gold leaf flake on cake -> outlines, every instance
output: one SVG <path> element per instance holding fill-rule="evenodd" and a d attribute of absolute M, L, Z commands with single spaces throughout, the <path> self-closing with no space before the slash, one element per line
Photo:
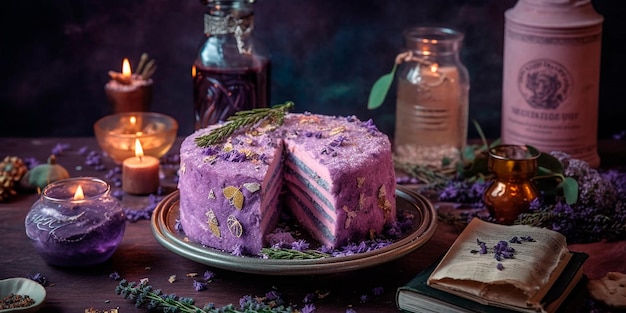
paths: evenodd
<path fill-rule="evenodd" d="M 378 191 L 378 199 L 380 200 L 381 198 L 385 198 L 386 196 L 386 190 L 384 185 L 381 185 L 381 186 Z"/>
<path fill-rule="evenodd" d="M 244 134 L 247 136 L 252 137 L 256 137 L 261 135 L 261 133 L 255 128 L 249 130 Z"/>
<path fill-rule="evenodd" d="M 346 129 L 346 127 L 344 126 L 338 126 L 340 127 L 336 127 L 332 129 L 331 128 L 330 135 L 331 136 L 344 132 Z"/>
<path fill-rule="evenodd" d="M 253 193 L 259 190 L 260 190 L 261 186 L 259 183 L 255 182 L 251 183 L 244 183 L 243 185 L 249 192 Z"/>
<path fill-rule="evenodd" d="M 216 199 L 216 197 L 213 189 L 211 188 L 209 191 L 208 195 L 208 199 Z"/>
<path fill-rule="evenodd" d="M 365 208 L 365 204 L 367 200 L 368 197 L 363 193 L 361 193 L 359 197 L 359 210 L 361 210 Z"/>
<path fill-rule="evenodd" d="M 243 194 L 239 189 L 238 187 L 232 186 L 228 186 L 223 189 L 223 193 L 226 198 L 228 199 L 230 204 L 234 206 L 236 208 L 240 210 L 243 208 L 244 198 Z"/>
<path fill-rule="evenodd" d="M 387 199 L 385 199 L 385 201 L 383 205 L 384 216 L 388 219 L 391 213 L 391 202 Z"/>
<path fill-rule="evenodd" d="M 358 188 L 362 188 L 363 185 L 365 181 L 365 177 L 357 177 L 357 186 Z"/>
<path fill-rule="evenodd" d="M 203 162 L 205 163 L 214 164 L 218 156 L 217 155 L 213 155 L 211 156 L 207 156 L 203 158 Z"/>
<path fill-rule="evenodd" d="M 233 150 L 233 146 L 231 142 L 228 142 L 224 144 L 223 151 L 225 152 L 229 152 Z"/>
<path fill-rule="evenodd" d="M 308 115 L 309 116 L 304 116 L 300 117 L 299 122 L 301 124 L 306 124 L 319 123 L 320 119 L 316 116 Z"/>
<path fill-rule="evenodd" d="M 345 229 L 347 229 L 349 228 L 353 218 L 354 218 L 357 216 L 357 212 L 355 211 L 349 211 L 348 207 L 346 206 L 345 206 L 342 208 L 347 214 L 346 220 L 344 224 Z"/>
<path fill-rule="evenodd" d="M 237 219 L 235 216 L 231 215 L 229 216 L 228 217 L 227 222 L 228 228 L 233 235 L 238 238 L 243 234 L 243 228 L 241 224 Z"/>
<path fill-rule="evenodd" d="M 215 236 L 219 238 L 221 237 L 221 233 L 219 229 L 219 223 L 215 214 L 213 210 L 209 210 L 206 214 L 208 218 L 207 223 L 209 226 L 211 231 Z"/>
<path fill-rule="evenodd" d="M 391 202 L 387 199 L 386 194 L 385 186 L 383 185 L 379 188 L 378 197 L 378 207 L 382 209 L 384 214 L 387 219 L 390 214 L 391 214 Z"/>
<path fill-rule="evenodd" d="M 238 151 L 246 156 L 246 159 L 252 159 L 255 154 L 252 150 L 248 149 L 242 149 Z"/>

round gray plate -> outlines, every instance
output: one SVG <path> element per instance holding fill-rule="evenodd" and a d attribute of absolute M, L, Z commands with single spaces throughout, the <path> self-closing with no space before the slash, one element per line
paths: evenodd
<path fill-rule="evenodd" d="M 397 209 L 406 211 L 414 215 L 414 224 L 412 229 L 391 245 L 371 251 L 347 256 L 300 260 L 268 259 L 257 257 L 247 257 L 237 256 L 196 243 L 186 241 L 184 233 L 175 230 L 175 223 L 179 216 L 179 191 L 175 191 L 163 199 L 155 208 L 151 221 L 152 231 L 157 241 L 167 249 L 188 259 L 210 266 L 240 272 L 273 275 L 305 275 L 334 273 L 355 270 L 381 264 L 401 257 L 415 250 L 427 242 L 434 235 L 437 225 L 437 215 L 432 204 L 424 197 L 402 186 L 396 188 Z"/>

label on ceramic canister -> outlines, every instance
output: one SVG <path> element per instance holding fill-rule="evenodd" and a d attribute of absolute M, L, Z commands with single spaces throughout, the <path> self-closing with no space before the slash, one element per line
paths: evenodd
<path fill-rule="evenodd" d="M 536 3 L 532 4 L 535 10 L 528 10 L 530 0 L 521 0 L 518 6 L 506 12 L 503 84 L 502 122 L 501 134 L 503 143 L 522 145 L 531 145 L 544 152 L 563 151 L 578 159 L 586 161 L 593 167 L 598 167 L 600 161 L 597 152 L 598 107 L 601 31 L 602 18 L 595 15 L 593 20 L 589 20 L 583 25 L 574 25 L 568 18 L 567 12 L 555 17 L 551 25 L 541 23 L 541 19 L 553 13 L 549 10 L 539 11 Z M 579 16 L 575 23 L 585 23 Z M 536 21 L 540 25 L 529 25 Z"/>

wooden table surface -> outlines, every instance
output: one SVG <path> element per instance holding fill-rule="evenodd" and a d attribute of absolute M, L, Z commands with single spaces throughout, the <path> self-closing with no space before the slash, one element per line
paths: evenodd
<path fill-rule="evenodd" d="M 24 218 L 32 205 L 38 198 L 38 194 L 20 193 L 15 199 L 0 204 L 0 278 L 25 277 L 38 273 L 46 277 L 48 282 L 46 303 L 40 312 L 81 312 L 92 307 L 99 310 L 119 308 L 119 312 L 146 312 L 146 308 L 136 308 L 133 302 L 115 294 L 115 288 L 119 283 L 108 276 L 115 271 L 123 278 L 133 282 L 147 277 L 151 285 L 165 293 L 194 298 L 200 306 L 209 303 L 221 306 L 231 303 L 238 305 L 240 298 L 245 295 L 262 296 L 273 290 L 280 292 L 285 301 L 302 310 L 304 297 L 311 293 L 325 296 L 314 301 L 316 312 L 345 312 L 349 307 L 358 312 L 396 312 L 395 291 L 444 253 L 459 233 L 455 227 L 439 222 L 436 233 L 426 244 L 405 256 L 382 264 L 355 271 L 318 275 L 290 276 L 276 276 L 242 273 L 214 268 L 184 258 L 163 247 L 153 236 L 149 220 L 141 220 L 127 224 L 123 240 L 114 255 L 104 263 L 90 268 L 68 268 L 48 266 L 35 251 L 25 233 Z M 33 157 L 43 163 L 58 143 L 69 144 L 69 148 L 57 155 L 57 161 L 70 171 L 71 176 L 94 176 L 103 178 L 108 170 L 116 167 L 110 160 L 105 160 L 106 170 L 97 170 L 84 164 L 85 156 L 78 152 L 83 146 L 96 151 L 100 151 L 94 138 L 0 138 L 0 158 L 9 155 L 25 158 Z M 605 242 L 581 245 L 572 245 L 570 250 L 588 252 L 591 256 L 585 265 L 585 272 L 589 278 L 600 278 L 610 271 L 626 272 L 626 241 L 609 243 Z M 198 291 L 194 290 L 192 272 L 201 275 L 208 270 L 217 274 L 206 290 Z M 125 207 L 140 209 L 150 202 L 147 197 L 134 197 L 125 195 L 122 202 Z M 173 191 L 176 184 L 168 178 L 161 181 L 167 191 Z M 383 294 L 375 295 L 372 290 L 381 287 Z M 178 149 L 180 138 L 170 152 L 175 153 Z M 167 278 L 176 274 L 176 281 L 170 283 Z"/>

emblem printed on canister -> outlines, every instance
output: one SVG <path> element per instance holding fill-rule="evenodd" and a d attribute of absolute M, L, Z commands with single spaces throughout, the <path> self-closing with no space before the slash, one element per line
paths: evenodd
<path fill-rule="evenodd" d="M 524 99 L 532 108 L 539 109 L 556 109 L 569 97 L 571 90 L 572 79 L 570 74 L 566 68 L 557 62 L 549 59 L 537 59 L 528 62 L 520 68 L 518 76 L 518 87 Z"/>

